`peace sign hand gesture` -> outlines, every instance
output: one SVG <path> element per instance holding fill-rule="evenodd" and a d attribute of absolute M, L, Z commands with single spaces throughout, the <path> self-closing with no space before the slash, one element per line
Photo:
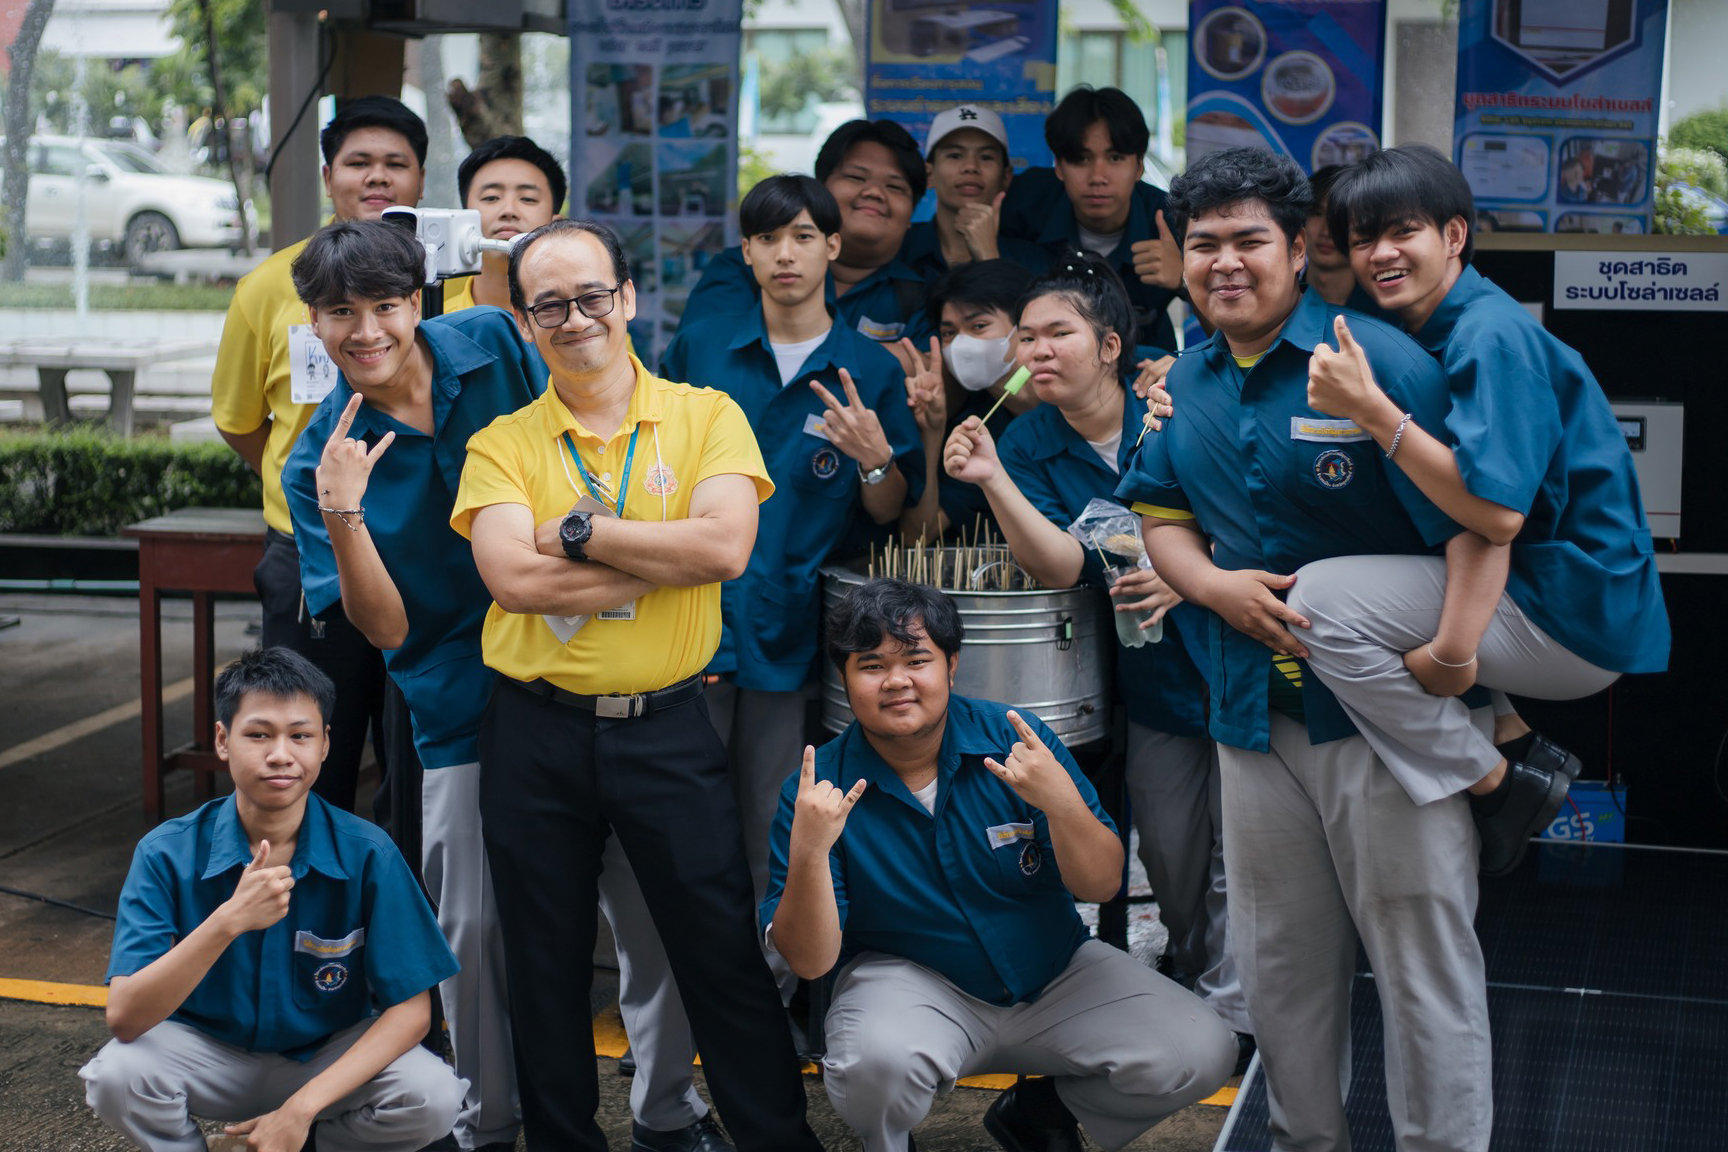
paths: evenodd
<path fill-rule="evenodd" d="M 843 403 L 818 381 L 810 380 L 810 386 L 826 406 L 822 427 L 834 447 L 856 462 L 865 472 L 885 466 L 893 461 L 893 452 L 876 413 L 864 404 L 848 371 L 842 367 L 838 374 L 847 399 Z"/>
<path fill-rule="evenodd" d="M 334 508 L 351 509 L 360 507 L 373 467 L 396 437 L 394 431 L 388 432 L 370 450 L 362 440 L 348 438 L 348 433 L 363 399 L 357 392 L 346 405 L 325 445 L 315 473 L 315 479 L 321 505 Z"/>
<path fill-rule="evenodd" d="M 1376 382 L 1365 350 L 1354 340 L 1344 316 L 1335 317 L 1334 328 L 1339 346 L 1336 352 L 1323 342 L 1316 346 L 1310 362 L 1307 401 L 1310 407 L 1333 416 L 1355 420 L 1359 423 L 1365 420 L 1378 402 L 1386 399 Z"/>
<path fill-rule="evenodd" d="M 1006 716 L 1020 738 L 1011 748 L 1005 763 L 986 757 L 983 764 L 994 774 L 1008 784 L 1021 799 L 1047 813 L 1060 808 L 1063 802 L 1077 795 L 1077 790 L 1068 772 L 1031 727 L 1016 711 L 1010 710 Z"/>
<path fill-rule="evenodd" d="M 942 359 L 939 337 L 932 336 L 930 340 L 930 352 L 927 359 L 911 340 L 904 338 L 900 341 L 903 357 L 910 365 L 905 381 L 909 405 L 920 431 L 926 433 L 941 433 L 946 427 L 947 405 L 946 389 L 942 372 Z"/>
<path fill-rule="evenodd" d="M 866 790 L 867 780 L 859 779 L 849 791 L 843 792 L 833 783 L 816 780 L 814 768 L 815 749 L 808 744 L 804 750 L 790 838 L 789 853 L 793 856 L 804 854 L 825 857 L 839 839 L 851 810 Z"/>

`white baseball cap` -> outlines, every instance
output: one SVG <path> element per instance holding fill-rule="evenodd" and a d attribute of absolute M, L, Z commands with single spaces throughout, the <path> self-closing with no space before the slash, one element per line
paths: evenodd
<path fill-rule="evenodd" d="M 943 139 L 957 130 L 970 128 L 982 131 L 999 141 L 1006 151 L 1010 147 L 1006 127 L 1000 116 L 995 112 L 977 105 L 963 104 L 942 112 L 933 120 L 925 139 L 924 154 L 927 160 Z"/>

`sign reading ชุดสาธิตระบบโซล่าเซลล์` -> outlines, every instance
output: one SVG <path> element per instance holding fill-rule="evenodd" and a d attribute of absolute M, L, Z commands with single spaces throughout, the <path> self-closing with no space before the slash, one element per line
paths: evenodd
<path fill-rule="evenodd" d="M 1728 252 L 1679 252 L 1675 253 L 1556 251 L 1553 308 L 1577 310 L 1728 311 L 1728 293 L 1723 292 L 1728 280 Z"/>

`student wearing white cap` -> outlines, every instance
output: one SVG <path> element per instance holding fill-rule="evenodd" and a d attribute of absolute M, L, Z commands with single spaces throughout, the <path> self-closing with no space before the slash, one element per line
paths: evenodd
<path fill-rule="evenodd" d="M 981 105 L 963 104 L 940 113 L 933 121 L 923 143 L 930 187 L 938 202 L 933 219 L 911 225 L 899 254 L 901 260 L 932 282 L 955 264 L 999 258 L 1013 260 L 1037 275 L 1047 269 L 1050 257 L 1040 246 L 1029 241 L 999 236 L 1000 207 L 1014 175 L 1006 126 L 997 113 Z"/>

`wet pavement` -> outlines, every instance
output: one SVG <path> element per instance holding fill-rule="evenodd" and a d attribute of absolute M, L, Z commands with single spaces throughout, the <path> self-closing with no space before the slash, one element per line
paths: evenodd
<path fill-rule="evenodd" d="M 149 827 L 142 810 L 137 603 L 133 598 L 0 593 L 0 617 L 17 616 L 20 624 L 0 629 L 0 1148 L 0 1152 L 122 1149 L 127 1143 L 101 1126 L 84 1106 L 76 1070 L 108 1038 L 99 1008 L 42 1003 L 63 990 L 76 999 L 104 977 L 116 900 L 136 841 Z M 170 600 L 163 608 L 163 682 L 177 698 L 165 707 L 165 738 L 169 748 L 191 739 L 191 610 L 189 600 Z M 924 1152 L 988 1152 L 998 1147 L 978 1124 L 995 1091 L 963 1087 L 939 1101 L 916 1135 Z M 1198 1152 L 1212 1148 L 1225 1116 L 1224 1107 L 1196 1104 L 1129 1146 L 1137 1151 Z M 616 1075 L 616 1060 L 600 1057 L 601 1125 L 615 1149 L 629 1147 L 628 1081 Z M 218 666 L 255 641 L 256 605 L 229 601 L 218 605 L 215 643 Z M 615 1052 L 622 1039 L 616 1020 L 616 973 L 601 968 L 593 992 L 597 1050 Z M 806 1077 L 813 1125 L 831 1150 L 861 1147 L 829 1107 L 817 1077 Z M 179 815 L 196 805 L 189 779 L 182 772 L 169 776 L 168 811 Z M 1133 939 L 1142 951 L 1158 929 L 1143 913 Z M 44 989 L 21 980 L 73 986 L 70 990 Z"/>

